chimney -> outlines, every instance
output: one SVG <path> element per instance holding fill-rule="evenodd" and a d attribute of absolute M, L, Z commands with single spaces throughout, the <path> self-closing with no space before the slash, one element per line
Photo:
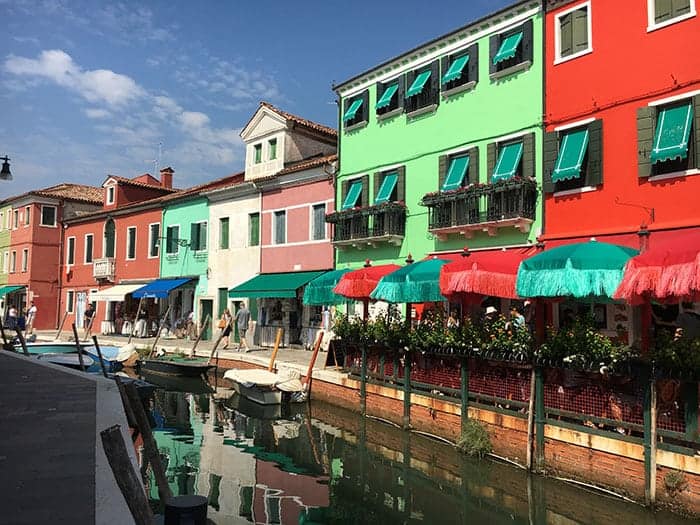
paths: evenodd
<path fill-rule="evenodd" d="M 170 167 L 167 167 L 160 170 L 160 179 L 161 187 L 171 189 L 172 187 L 174 170 Z"/>

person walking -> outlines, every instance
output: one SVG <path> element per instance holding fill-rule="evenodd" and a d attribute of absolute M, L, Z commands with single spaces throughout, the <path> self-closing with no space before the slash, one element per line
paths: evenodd
<path fill-rule="evenodd" d="M 222 339 L 225 343 L 222 349 L 227 349 L 230 342 L 230 335 L 231 331 L 232 317 L 230 312 L 227 307 L 223 312 L 219 321 L 219 327 L 222 331 Z"/>
<path fill-rule="evenodd" d="M 29 337 L 33 332 L 34 324 L 36 316 L 38 310 L 34 302 L 32 300 L 30 308 L 27 310 L 26 333 Z"/>
<path fill-rule="evenodd" d="M 235 318 L 239 334 L 239 344 L 237 350 L 239 352 L 243 346 L 246 353 L 250 350 L 245 339 L 249 324 L 250 320 L 250 312 L 247 307 L 246 303 L 243 303 L 240 309 L 236 313 Z"/>
<path fill-rule="evenodd" d="M 95 311 L 93 307 L 92 303 L 89 302 L 84 313 L 84 318 L 83 322 L 84 326 L 84 338 L 87 338 L 90 334 L 92 330 L 93 316 L 94 318 Z"/>

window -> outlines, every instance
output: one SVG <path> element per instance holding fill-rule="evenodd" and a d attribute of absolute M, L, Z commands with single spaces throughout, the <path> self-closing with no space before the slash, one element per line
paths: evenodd
<path fill-rule="evenodd" d="M 589 2 L 558 14 L 555 20 L 555 44 L 556 62 L 576 57 L 592 51 L 591 40 L 590 2 Z"/>
<path fill-rule="evenodd" d="M 356 179 L 343 182 L 343 193 L 344 197 L 342 203 L 341 210 L 347 210 L 356 207 L 363 199 L 363 189 L 364 184 L 362 179 Z"/>
<path fill-rule="evenodd" d="M 271 160 L 275 160 L 277 157 L 277 139 L 271 139 L 268 143 L 268 159 Z"/>
<path fill-rule="evenodd" d="M 219 219 L 219 249 L 229 249 L 229 217 L 225 217 Z"/>
<path fill-rule="evenodd" d="M 253 146 L 254 154 L 254 164 L 258 164 L 262 162 L 262 144 L 257 144 Z"/>
<path fill-rule="evenodd" d="M 448 155 L 439 156 L 439 191 L 452 191 L 473 183 L 478 183 L 478 148 L 473 148 L 469 150 Z"/>
<path fill-rule="evenodd" d="M 260 217 L 259 213 L 249 213 L 248 228 L 248 246 L 258 246 L 260 242 Z"/>
<path fill-rule="evenodd" d="M 0 231 L 2 231 L 5 225 L 4 222 L 4 213 L 2 212 L 0 212 Z"/>
<path fill-rule="evenodd" d="M 695 0 L 648 0 L 648 30 L 652 30 L 690 18 L 696 15 L 696 11 Z"/>
<path fill-rule="evenodd" d="M 173 226 L 168 226 L 166 230 L 166 254 L 177 254 L 179 250 L 179 225 Z"/>
<path fill-rule="evenodd" d="M 28 266 L 29 250 L 27 249 L 23 249 L 22 253 L 21 270 L 23 272 L 27 272 Z"/>
<path fill-rule="evenodd" d="M 104 233 L 103 256 L 107 258 L 112 258 L 115 256 L 116 236 L 115 224 L 113 219 L 108 219 L 105 224 Z"/>
<path fill-rule="evenodd" d="M 86 234 L 84 240 L 85 251 L 84 262 L 85 264 L 89 264 L 93 262 L 93 234 Z"/>
<path fill-rule="evenodd" d="M 66 254 L 66 265 L 74 265 L 75 261 L 75 237 L 67 237 Z"/>
<path fill-rule="evenodd" d="M 67 291 L 66 300 L 66 312 L 71 313 L 73 313 L 74 309 L 74 304 L 75 292 L 73 291 Z"/>
<path fill-rule="evenodd" d="M 528 68 L 532 63 L 533 57 L 532 53 L 533 45 L 533 25 L 532 20 L 528 20 L 523 24 L 502 33 L 490 36 L 489 72 L 492 79 L 496 79 Z"/>
<path fill-rule="evenodd" d="M 273 229 L 273 244 L 282 244 L 286 243 L 286 213 L 287 212 L 284 210 L 274 212 Z"/>
<path fill-rule="evenodd" d="M 499 145 L 498 160 L 492 173 L 491 178 L 492 182 L 497 182 L 503 180 L 507 180 L 521 175 L 520 169 L 523 146 L 522 141 Z"/>
<path fill-rule="evenodd" d="M 507 141 L 492 143 L 487 146 L 487 172 L 490 184 L 511 179 L 514 177 L 521 177 L 534 178 L 535 144 L 534 134 L 530 133 L 516 139 L 512 139 Z"/>
<path fill-rule="evenodd" d="M 440 82 L 442 87 L 443 95 L 448 96 L 474 87 L 478 81 L 478 45 L 474 44 L 466 49 L 448 56 L 441 59 L 442 78 Z"/>
<path fill-rule="evenodd" d="M 207 248 L 207 221 L 192 223 L 191 226 L 190 244 L 190 248 L 194 251 L 205 251 Z"/>
<path fill-rule="evenodd" d="M 399 174 L 397 170 L 392 170 L 387 172 L 375 174 L 375 178 L 374 182 L 375 186 L 375 191 L 374 204 L 376 205 L 390 202 L 398 201 L 398 193 L 397 189 L 398 184 Z"/>
<path fill-rule="evenodd" d="M 12 251 L 11 253 L 10 262 L 10 273 L 14 273 L 16 270 L 16 251 Z"/>
<path fill-rule="evenodd" d="M 14 210 L 13 213 L 13 229 L 17 229 L 19 224 L 19 210 Z"/>
<path fill-rule="evenodd" d="M 375 108 L 378 118 L 387 117 L 400 113 L 403 108 L 404 102 L 403 94 L 405 89 L 404 84 L 404 78 L 403 75 L 399 77 L 383 83 L 376 83 L 377 102 Z"/>
<path fill-rule="evenodd" d="M 113 204 L 115 201 L 115 188 L 114 186 L 110 186 L 106 188 L 106 204 Z"/>
<path fill-rule="evenodd" d="M 8 273 L 9 269 L 9 264 L 10 256 L 8 251 L 6 251 L 5 253 L 4 251 L 3 262 L 3 273 Z"/>
<path fill-rule="evenodd" d="M 325 221 L 326 209 L 326 203 L 312 205 L 312 240 L 322 240 L 326 238 L 326 225 Z"/>
<path fill-rule="evenodd" d="M 126 260 L 134 260 L 136 257 L 136 227 L 127 227 L 127 235 Z"/>
<path fill-rule="evenodd" d="M 160 236 L 160 223 L 153 223 L 149 225 L 149 251 L 148 258 L 154 258 L 159 256 Z"/>
<path fill-rule="evenodd" d="M 52 206 L 46 206 L 42 205 L 41 208 L 41 223 L 40 221 L 41 226 L 45 226 L 54 227 L 56 226 L 56 207 Z"/>
<path fill-rule="evenodd" d="M 30 206 L 26 206 L 25 209 L 24 220 L 24 224 L 25 226 L 29 226 L 31 221 L 30 220 L 31 207 Z"/>
<path fill-rule="evenodd" d="M 570 190 L 585 187 L 594 187 L 602 183 L 602 120 L 596 120 L 584 125 L 571 127 L 555 132 L 545 134 L 544 141 L 544 192 L 556 192 Z"/>
<path fill-rule="evenodd" d="M 344 109 L 342 119 L 346 131 L 364 126 L 368 121 L 368 105 L 369 99 L 367 90 L 358 95 L 344 101 Z"/>
<path fill-rule="evenodd" d="M 433 110 L 436 108 L 439 102 L 439 63 L 437 60 L 422 68 L 407 73 L 406 78 L 406 84 L 408 87 L 405 93 L 405 107 L 408 114 L 417 114 Z"/>
<path fill-rule="evenodd" d="M 639 176 L 644 177 L 677 173 L 681 174 L 688 170 L 700 168 L 700 134 L 697 130 L 700 126 L 700 94 L 696 96 L 679 100 L 666 104 L 640 108 L 637 113 Z"/>

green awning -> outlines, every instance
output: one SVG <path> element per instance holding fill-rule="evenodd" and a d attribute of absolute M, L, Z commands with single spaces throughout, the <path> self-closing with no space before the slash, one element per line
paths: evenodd
<path fill-rule="evenodd" d="M 361 106 L 363 102 L 363 98 L 358 98 L 353 101 L 348 108 L 343 116 L 343 122 L 346 122 L 354 118 L 357 112 Z"/>
<path fill-rule="evenodd" d="M 379 204 L 387 202 L 390 198 L 392 193 L 393 192 L 398 180 L 398 173 L 393 172 L 384 176 L 382 183 L 375 198 L 375 204 Z"/>
<path fill-rule="evenodd" d="M 307 305 L 326 305 L 341 304 L 349 300 L 344 297 L 337 294 L 333 291 L 338 282 L 343 275 L 351 270 L 349 269 L 340 269 L 326 272 L 312 280 L 308 283 L 304 290 L 303 303 Z"/>
<path fill-rule="evenodd" d="M 4 286 L 0 286 L 0 297 L 4 297 L 6 295 L 10 293 L 11 293 L 26 287 L 23 285 L 6 285 Z"/>
<path fill-rule="evenodd" d="M 397 91 L 399 86 L 398 87 L 398 82 L 391 85 L 386 88 L 383 93 L 379 100 L 376 104 L 375 109 L 380 109 L 389 106 L 392 98 Z"/>
<path fill-rule="evenodd" d="M 511 179 L 515 175 L 521 159 L 523 148 L 523 142 L 519 142 L 505 145 L 501 147 L 499 157 L 492 176 L 492 182 Z"/>
<path fill-rule="evenodd" d="M 461 186 L 468 168 L 470 159 L 468 155 L 461 156 L 452 158 L 448 171 L 447 176 L 441 188 L 441 191 L 448 191 L 457 189 Z"/>
<path fill-rule="evenodd" d="M 556 163 L 552 176 L 552 182 L 557 182 L 569 179 L 574 179 L 579 177 L 581 172 L 581 168 L 587 148 L 589 136 L 588 129 L 581 129 L 565 133 L 561 142 Z"/>
<path fill-rule="evenodd" d="M 307 272 L 299 272 L 279 273 L 261 274 L 229 290 L 228 297 L 269 298 L 296 298 L 298 289 L 317 277 L 325 273 L 325 271 L 309 271 Z"/>
<path fill-rule="evenodd" d="M 523 32 L 520 31 L 507 37 L 502 41 L 498 51 L 493 58 L 493 63 L 494 65 L 514 57 L 518 47 L 523 37 Z"/>
<path fill-rule="evenodd" d="M 426 83 L 431 75 L 431 70 L 426 70 L 428 71 L 424 71 L 417 76 L 416 77 L 406 93 L 407 98 L 421 93 Z"/>
<path fill-rule="evenodd" d="M 356 205 L 361 193 L 362 189 L 362 180 L 356 180 L 351 183 L 345 198 L 342 205 L 341 210 L 344 210 L 352 208 Z"/>
<path fill-rule="evenodd" d="M 469 60 L 469 54 L 464 56 L 460 57 L 453 61 L 448 70 L 444 75 L 441 81 L 442 85 L 452 81 L 460 78 L 466 65 Z"/>
<path fill-rule="evenodd" d="M 693 120 L 693 112 L 692 105 L 689 101 L 687 104 L 663 109 L 659 112 L 655 132 L 651 154 L 651 162 L 655 163 L 678 158 L 683 159 L 687 157 L 690 132 Z"/>

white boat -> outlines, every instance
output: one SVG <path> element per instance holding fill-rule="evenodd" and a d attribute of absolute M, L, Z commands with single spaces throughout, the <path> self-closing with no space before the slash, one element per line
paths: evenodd
<path fill-rule="evenodd" d="M 82 365 L 80 359 L 77 353 L 72 354 L 64 353 L 43 353 L 36 356 L 37 359 L 59 365 L 81 370 L 83 365 L 87 369 L 94 365 L 95 361 L 89 356 L 84 354 L 82 357 Z"/>
<path fill-rule="evenodd" d="M 284 394 L 288 394 L 291 400 L 296 400 L 301 396 L 293 395 L 304 391 L 304 387 L 299 378 L 298 374 L 291 373 L 282 374 L 260 369 L 233 369 L 225 372 L 224 378 L 232 382 L 233 388 L 238 394 L 258 403 L 265 405 L 281 404 Z"/>

